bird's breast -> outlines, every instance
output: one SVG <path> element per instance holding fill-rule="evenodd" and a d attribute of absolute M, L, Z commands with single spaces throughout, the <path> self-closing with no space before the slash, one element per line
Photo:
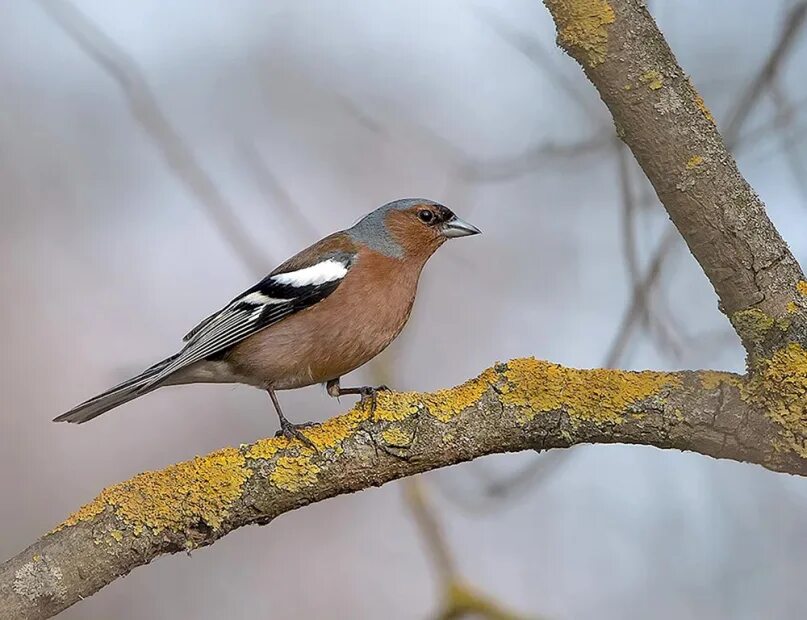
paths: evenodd
<path fill-rule="evenodd" d="M 252 384 L 279 389 L 291 389 L 324 382 L 344 375 L 368 362 L 382 351 L 398 336 L 408 320 L 414 301 L 420 269 L 404 269 L 397 260 L 362 257 L 337 289 L 324 300 L 291 316 L 235 346 L 227 358 L 236 373 L 249 377 Z"/>

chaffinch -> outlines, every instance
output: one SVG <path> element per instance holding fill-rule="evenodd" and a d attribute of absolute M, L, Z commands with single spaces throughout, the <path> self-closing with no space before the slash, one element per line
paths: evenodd
<path fill-rule="evenodd" d="M 400 334 L 410 315 L 420 274 L 429 257 L 448 239 L 478 234 L 480 230 L 459 218 L 444 205 L 426 199 L 405 199 L 386 204 L 365 216 L 351 228 L 329 235 L 277 267 L 272 273 L 195 327 L 184 337 L 185 346 L 176 354 L 148 368 L 140 374 L 83 403 L 53 420 L 84 423 L 118 406 L 164 386 L 195 383 L 241 383 L 267 390 L 279 417 L 282 434 L 309 442 L 299 429 L 307 424 L 294 425 L 285 418 L 275 392 L 325 382 L 329 396 L 355 394 L 374 403 L 379 387 L 341 388 L 339 378 L 372 360 Z"/>

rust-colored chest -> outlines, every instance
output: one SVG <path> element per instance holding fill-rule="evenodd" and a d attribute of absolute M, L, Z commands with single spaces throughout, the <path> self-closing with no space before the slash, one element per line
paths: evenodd
<path fill-rule="evenodd" d="M 246 382 L 265 388 L 292 389 L 323 382 L 340 377 L 366 363 L 381 352 L 400 334 L 410 315 L 423 262 L 391 258 L 369 250 L 362 250 L 346 278 L 331 295 L 311 308 L 304 310 L 249 338 L 235 347 L 227 358 L 234 371 L 243 376 Z"/>

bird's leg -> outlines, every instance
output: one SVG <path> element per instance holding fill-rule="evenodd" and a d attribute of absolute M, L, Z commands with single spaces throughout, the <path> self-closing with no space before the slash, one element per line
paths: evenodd
<path fill-rule="evenodd" d="M 281 428 L 276 434 L 276 436 L 284 436 L 291 440 L 295 438 L 316 451 L 316 447 L 310 439 L 308 439 L 300 429 L 314 425 L 315 424 L 310 422 L 299 424 L 294 424 L 287 420 L 283 413 L 275 392 L 273 389 L 267 389 L 268 392 L 279 418 Z"/>
<path fill-rule="evenodd" d="M 349 388 L 342 388 L 340 385 L 340 378 L 329 380 L 326 384 L 327 393 L 331 396 L 337 398 L 343 395 L 361 395 L 360 403 L 364 406 L 369 402 L 371 414 L 375 414 L 377 406 L 377 398 L 378 392 L 385 391 L 390 391 L 389 387 L 385 385 L 375 386 L 377 387 L 368 386 Z"/>

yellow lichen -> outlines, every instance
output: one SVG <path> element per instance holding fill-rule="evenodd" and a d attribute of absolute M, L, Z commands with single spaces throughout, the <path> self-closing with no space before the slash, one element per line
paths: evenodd
<path fill-rule="evenodd" d="M 524 407 L 523 421 L 527 421 L 539 413 L 560 410 L 565 410 L 573 421 L 618 422 L 624 418 L 631 407 L 653 396 L 660 396 L 664 390 L 680 384 L 680 379 L 675 374 L 655 372 L 630 372 L 606 369 L 586 370 L 572 369 L 532 358 L 512 360 L 508 363 L 505 375 L 509 383 L 503 390 L 502 399 L 505 403 Z"/>
<path fill-rule="evenodd" d="M 703 163 L 704 159 L 701 155 L 694 155 L 687 161 L 686 166 L 687 170 L 691 170 Z"/>
<path fill-rule="evenodd" d="M 802 457 L 807 459 L 807 352 L 798 344 L 792 343 L 774 352 L 770 359 L 761 361 L 742 391 L 743 398 L 761 408 L 782 428 L 781 433 L 786 445 Z"/>
<path fill-rule="evenodd" d="M 801 280 L 797 283 L 796 288 L 798 292 L 801 296 L 807 297 L 807 281 L 803 280 Z"/>
<path fill-rule="evenodd" d="M 295 492 L 312 485 L 316 482 L 320 469 L 315 463 L 313 463 L 310 456 L 302 455 L 297 457 L 287 456 L 281 456 L 277 461 L 269 476 L 270 482 L 275 486 L 286 491 Z"/>
<path fill-rule="evenodd" d="M 145 528 L 157 534 L 167 529 L 178 532 L 202 522 L 215 529 L 220 527 L 233 503 L 240 497 L 244 484 L 251 474 L 241 453 L 233 448 L 227 448 L 208 455 L 171 466 L 161 471 L 143 473 L 126 482 L 107 488 L 91 503 L 85 506 L 65 521 L 57 530 L 90 520 L 109 508 L 127 525 L 142 532 Z"/>
<path fill-rule="evenodd" d="M 259 440 L 250 446 L 246 453 L 246 457 L 252 459 L 271 459 L 279 452 L 287 448 L 290 442 L 286 437 L 272 437 Z"/>
<path fill-rule="evenodd" d="M 434 393 L 425 395 L 424 401 L 432 415 L 442 422 L 448 422 L 451 418 L 479 402 L 482 397 L 492 384 L 499 379 L 494 369 L 487 369 L 480 376 L 452 389 L 438 391 Z"/>
<path fill-rule="evenodd" d="M 121 530 L 119 530 L 115 529 L 110 532 L 110 536 L 117 542 L 121 542 L 123 540 L 124 534 Z"/>
<path fill-rule="evenodd" d="M 401 428 L 397 426 L 393 426 L 383 431 L 381 435 L 384 442 L 390 446 L 406 446 L 413 442 L 411 435 L 406 432 Z"/>
<path fill-rule="evenodd" d="M 369 419 L 370 415 L 369 406 L 365 407 L 358 405 L 351 410 L 344 414 L 328 420 L 321 424 L 315 425 L 309 428 L 303 429 L 305 436 L 313 443 L 317 450 L 321 452 L 330 449 L 334 449 L 341 453 L 341 444 L 358 430 L 361 424 Z"/>
<path fill-rule="evenodd" d="M 391 422 L 402 421 L 426 408 L 429 413 L 442 422 L 447 422 L 453 417 L 477 403 L 498 377 L 494 369 L 487 369 L 478 377 L 470 380 L 459 386 L 431 393 L 404 392 L 400 393 L 379 393 L 378 405 L 375 415 L 376 419 Z"/>
<path fill-rule="evenodd" d="M 651 70 L 646 72 L 641 76 L 640 81 L 648 86 L 649 90 L 660 90 L 663 86 L 663 77 L 657 70 Z"/>
<path fill-rule="evenodd" d="M 380 421 L 395 422 L 402 421 L 417 413 L 424 407 L 422 399 L 423 394 L 415 392 L 400 392 L 394 393 L 386 392 L 378 393 L 377 405 L 374 415 L 374 419 Z"/>
<path fill-rule="evenodd" d="M 762 343 L 770 331 L 775 325 L 775 320 L 764 312 L 756 308 L 750 308 L 733 313 L 731 317 L 731 321 L 738 333 L 744 341 L 751 342 L 758 345 Z"/>
<path fill-rule="evenodd" d="M 707 120 L 713 124 L 715 124 L 715 120 L 712 114 L 701 96 L 694 88 L 690 83 L 694 92 L 694 102 L 696 107 L 703 115 Z"/>
<path fill-rule="evenodd" d="M 556 21 L 559 42 L 566 48 L 578 48 L 583 56 L 582 60 L 590 67 L 594 67 L 604 62 L 607 54 L 608 32 L 607 26 L 615 22 L 616 17 L 613 9 L 606 0 L 546 0 L 546 4 Z"/>
<path fill-rule="evenodd" d="M 786 310 L 788 314 L 793 314 L 797 312 L 798 308 L 797 304 L 793 301 L 789 301 L 786 305 Z"/>
<path fill-rule="evenodd" d="M 340 453 L 342 442 L 356 432 L 361 424 L 369 419 L 369 409 L 358 404 L 355 408 L 342 415 L 335 417 L 324 422 L 302 429 L 303 433 L 319 452 L 333 449 Z M 246 454 L 247 458 L 268 460 L 294 445 L 298 446 L 302 452 L 309 453 L 310 449 L 297 440 L 291 441 L 284 437 L 275 437 L 259 440 L 250 447 Z"/>

